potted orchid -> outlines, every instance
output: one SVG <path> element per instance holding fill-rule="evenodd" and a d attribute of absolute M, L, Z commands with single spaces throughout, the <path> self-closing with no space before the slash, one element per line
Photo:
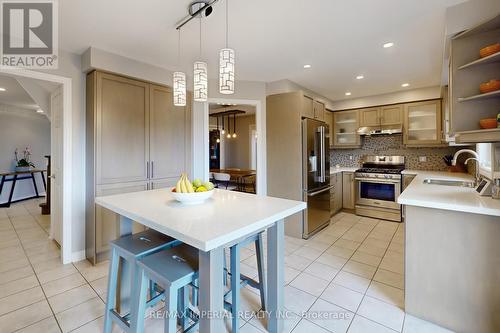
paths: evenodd
<path fill-rule="evenodd" d="M 31 162 L 30 161 L 31 152 L 30 147 L 26 147 L 24 151 L 22 153 L 22 158 L 19 158 L 19 153 L 17 147 L 15 151 L 16 168 L 15 168 L 17 172 L 31 171 L 31 168 L 35 168 L 35 165 Z"/>

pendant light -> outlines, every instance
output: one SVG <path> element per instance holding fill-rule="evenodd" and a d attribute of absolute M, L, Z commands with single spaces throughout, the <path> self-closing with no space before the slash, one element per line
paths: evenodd
<path fill-rule="evenodd" d="M 207 67 L 207 63 L 202 61 L 195 61 L 194 64 L 194 100 L 198 102 L 206 102 L 208 98 L 208 80 Z M 201 15 L 200 17 L 200 43 L 199 47 L 200 57 L 201 59 L 202 51 L 202 28 Z"/>
<path fill-rule="evenodd" d="M 173 96 L 174 106 L 186 106 L 186 77 L 185 72 L 177 71 L 173 73 Z M 178 31 L 178 56 L 177 62 L 179 67 L 180 62 L 181 46 L 181 41 L 180 28 Z"/>
<path fill-rule="evenodd" d="M 230 0 L 225 0 L 226 10 L 225 48 L 220 50 L 219 66 L 219 92 L 222 94 L 233 94 L 235 89 L 235 54 L 234 50 L 228 47 L 228 1 Z"/>
<path fill-rule="evenodd" d="M 228 115 L 228 129 L 227 138 L 230 139 L 231 137 L 231 133 L 230 135 L 231 130 L 230 125 L 230 115 Z"/>
<path fill-rule="evenodd" d="M 237 137 L 236 130 L 236 114 L 234 114 L 233 119 L 233 133 L 232 137 L 235 138 Z"/>
<path fill-rule="evenodd" d="M 225 119 L 223 115 L 222 118 L 222 129 L 221 134 L 224 135 L 225 133 Z"/>

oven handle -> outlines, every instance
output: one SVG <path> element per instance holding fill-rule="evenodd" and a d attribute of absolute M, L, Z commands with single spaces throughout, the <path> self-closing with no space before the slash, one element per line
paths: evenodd
<path fill-rule="evenodd" d="M 330 186 L 328 187 L 323 189 L 315 192 L 309 193 L 307 195 L 308 197 L 312 197 L 327 191 L 328 191 L 335 187 L 334 186 Z"/>
<path fill-rule="evenodd" d="M 355 178 L 356 181 L 374 183 L 384 183 L 399 184 L 400 182 L 400 180 L 388 179 L 375 179 L 359 178 Z"/>

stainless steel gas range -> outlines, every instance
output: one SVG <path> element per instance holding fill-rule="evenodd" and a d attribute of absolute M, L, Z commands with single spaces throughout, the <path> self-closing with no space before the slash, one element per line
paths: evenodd
<path fill-rule="evenodd" d="M 363 161 L 363 167 L 355 171 L 356 191 L 356 214 L 359 215 L 401 222 L 402 218 L 401 209 L 401 205 L 396 202 L 401 193 L 402 179 L 401 173 L 405 167 L 405 156 L 366 156 Z"/>

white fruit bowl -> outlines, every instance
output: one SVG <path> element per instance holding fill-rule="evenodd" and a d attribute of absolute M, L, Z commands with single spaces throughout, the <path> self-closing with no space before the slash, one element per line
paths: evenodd
<path fill-rule="evenodd" d="M 186 193 L 171 192 L 172 196 L 178 201 L 184 204 L 189 205 L 201 204 L 202 203 L 212 196 L 214 192 L 214 190 L 204 192 Z"/>

